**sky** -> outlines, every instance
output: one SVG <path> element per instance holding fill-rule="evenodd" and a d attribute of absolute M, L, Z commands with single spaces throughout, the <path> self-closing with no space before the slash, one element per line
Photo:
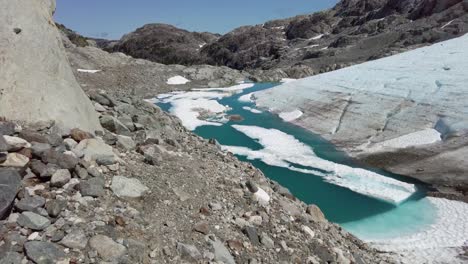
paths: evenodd
<path fill-rule="evenodd" d="M 133 31 L 137 28 L 149 23 L 167 23 L 192 31 L 206 31 L 216 33 L 226 33 L 239 26 L 259 24 L 272 19 L 284 18 L 304 14 L 311 13 L 329 8 L 335 5 L 338 0 L 238 0 L 234 1 L 228 0 L 76 0 L 57 0 L 57 9 L 55 15 L 56 21 L 85 36 L 112 39 L 118 39 L 124 34 Z"/>

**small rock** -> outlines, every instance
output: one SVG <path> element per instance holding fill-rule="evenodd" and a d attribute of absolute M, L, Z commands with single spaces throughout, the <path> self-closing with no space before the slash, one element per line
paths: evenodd
<path fill-rule="evenodd" d="M 29 160 L 29 158 L 25 156 L 18 153 L 8 153 L 7 158 L 4 162 L 0 164 L 0 167 L 6 167 L 19 168 L 23 168 L 28 164 Z"/>
<path fill-rule="evenodd" d="M 87 169 L 84 168 L 78 165 L 77 165 L 74 170 L 77 177 L 81 179 L 87 179 L 88 177 L 88 173 Z"/>
<path fill-rule="evenodd" d="M 24 247 L 27 257 L 36 263 L 56 263 L 60 261 L 65 259 L 65 255 L 62 249 L 55 245 L 49 242 L 33 241 L 24 243 Z"/>
<path fill-rule="evenodd" d="M 96 250 L 99 256 L 105 261 L 115 261 L 124 256 L 126 252 L 126 248 L 122 245 L 116 242 L 109 237 L 102 235 L 96 235 L 89 240 L 89 244 L 92 249 Z"/>
<path fill-rule="evenodd" d="M 145 186 L 138 180 L 134 178 L 128 178 L 121 176 L 115 176 L 112 180 L 111 189 L 114 193 L 117 196 L 121 198 L 138 198 L 144 195 L 149 189 Z"/>
<path fill-rule="evenodd" d="M 49 216 L 54 217 L 54 218 L 60 215 L 61 211 L 66 207 L 67 203 L 66 201 L 62 200 L 51 200 L 46 203 L 46 209 Z"/>
<path fill-rule="evenodd" d="M 327 221 L 323 213 L 318 206 L 317 206 L 313 204 L 308 206 L 307 207 L 306 211 L 311 217 L 312 215 L 312 219 L 317 222 L 327 222 Z"/>
<path fill-rule="evenodd" d="M 132 150 L 136 148 L 136 144 L 134 140 L 131 137 L 119 135 L 117 137 L 117 146 L 127 151 L 128 151 Z"/>
<path fill-rule="evenodd" d="M 260 237 L 260 240 L 263 245 L 267 248 L 274 248 L 274 242 L 267 234 L 263 232 Z"/>
<path fill-rule="evenodd" d="M 33 211 L 36 209 L 44 206 L 46 202 L 45 198 L 44 198 L 40 196 L 28 196 L 22 199 L 15 205 L 18 210 L 22 212 L 23 211 Z"/>
<path fill-rule="evenodd" d="M 227 241 L 229 247 L 233 250 L 237 252 L 240 252 L 243 248 L 243 243 L 241 241 L 237 240 L 231 240 Z"/>
<path fill-rule="evenodd" d="M 9 146 L 4 138 L 2 134 L 0 134 L 0 152 L 4 152 L 8 151 L 9 147 Z"/>
<path fill-rule="evenodd" d="M 256 246 L 260 245 L 260 243 L 258 235 L 256 228 L 250 226 L 246 226 L 243 230 L 243 231 L 247 236 L 250 240 L 252 244 Z"/>
<path fill-rule="evenodd" d="M 88 239 L 82 230 L 74 230 L 66 235 L 60 242 L 60 244 L 66 247 L 73 249 L 85 249 L 86 246 L 88 242 Z"/>
<path fill-rule="evenodd" d="M 71 130 L 70 133 L 71 138 L 77 142 L 81 142 L 82 140 L 87 139 L 93 138 L 93 136 L 89 133 L 84 131 L 77 128 L 75 128 Z"/>
<path fill-rule="evenodd" d="M 20 132 L 20 137 L 27 141 L 32 142 L 44 143 L 48 143 L 48 141 L 47 137 L 35 131 L 28 130 L 24 130 Z"/>
<path fill-rule="evenodd" d="M 91 178 L 85 181 L 81 181 L 79 185 L 79 188 L 82 195 L 83 196 L 99 197 L 104 195 L 105 193 L 104 187 L 105 183 L 104 179 L 100 178 Z"/>
<path fill-rule="evenodd" d="M 213 211 L 217 211 L 222 210 L 222 206 L 221 204 L 212 202 L 212 203 L 209 204 L 209 206 Z"/>
<path fill-rule="evenodd" d="M 51 187 L 62 187 L 71 180 L 71 175 L 69 171 L 65 169 L 62 169 L 58 170 L 52 175 L 50 183 Z"/>
<path fill-rule="evenodd" d="M 6 143 L 8 146 L 8 151 L 11 152 L 17 151 L 23 148 L 30 148 L 31 146 L 31 144 L 27 141 L 21 138 L 12 136 L 8 136 L 4 135 L 3 137 L 6 142 Z"/>
<path fill-rule="evenodd" d="M 34 230 L 40 231 L 43 230 L 51 224 L 50 220 L 42 216 L 32 212 L 24 212 L 18 217 L 17 222 L 20 226 Z"/>
<path fill-rule="evenodd" d="M 67 170 L 73 169 L 77 165 L 79 160 L 74 156 L 63 153 L 58 152 L 57 150 L 51 149 L 44 153 L 42 157 L 42 161 L 45 163 L 49 163 L 54 164 L 58 166 L 63 169 L 69 169 Z"/>
<path fill-rule="evenodd" d="M 103 112 L 107 111 L 106 108 L 97 102 L 94 104 L 95 111 L 96 110 L 98 112 Z"/>
<path fill-rule="evenodd" d="M 52 148 L 50 144 L 46 143 L 42 143 L 34 142 L 31 144 L 31 148 L 33 156 L 40 158 L 48 151 Z"/>
<path fill-rule="evenodd" d="M 200 233 L 207 235 L 209 232 L 209 226 L 207 222 L 205 220 L 194 225 L 193 230 Z"/>
<path fill-rule="evenodd" d="M 230 253 L 228 249 L 225 247 L 223 243 L 216 239 L 217 240 L 211 241 L 211 243 L 214 249 L 214 260 L 222 263 L 229 264 L 234 264 L 236 263 L 233 257 Z"/>
<path fill-rule="evenodd" d="M 117 119 L 109 115 L 105 115 L 100 118 L 101 125 L 105 128 L 111 132 L 121 135 L 131 136 L 131 131 L 123 124 Z"/>
<path fill-rule="evenodd" d="M 194 259 L 192 260 L 198 260 L 202 258 L 202 256 L 200 252 L 195 246 L 182 243 L 177 243 L 177 249 L 182 256 L 182 257 Z"/>
<path fill-rule="evenodd" d="M 4 135 L 8 135 L 9 136 L 14 134 L 15 132 L 15 124 L 11 122 L 5 121 L 0 121 L 0 134 Z"/>
<path fill-rule="evenodd" d="M 315 232 L 311 230 L 311 228 L 307 226 L 303 225 L 301 228 L 304 232 L 310 236 L 310 238 L 314 238 L 315 236 Z"/>
<path fill-rule="evenodd" d="M 84 155 L 84 160 L 91 162 L 96 161 L 100 165 L 111 165 L 117 162 L 117 158 L 113 151 L 112 147 L 106 144 L 102 140 L 96 139 L 85 139 L 78 144 L 74 149 L 74 151 L 81 151 Z"/>
<path fill-rule="evenodd" d="M 21 177 L 18 172 L 13 170 L 5 169 L 0 168 L 0 220 L 8 216 L 8 212 L 10 211 L 11 205 L 15 199 L 16 196 L 21 184 Z"/>
<path fill-rule="evenodd" d="M 64 140 L 64 144 L 67 150 L 73 150 L 78 144 L 75 140 L 71 138 L 68 138 Z"/>

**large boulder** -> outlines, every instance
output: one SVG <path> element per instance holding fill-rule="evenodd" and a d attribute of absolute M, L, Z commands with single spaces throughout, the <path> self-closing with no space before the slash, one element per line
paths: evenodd
<path fill-rule="evenodd" d="M 0 115 L 9 119 L 33 122 L 54 120 L 58 127 L 66 131 L 77 126 L 91 133 L 101 129 L 96 113 L 91 103 L 76 81 L 68 61 L 58 32 L 52 17 L 55 7 L 55 0 L 40 1 L 30 0 L 23 0 L 13 1 L 1 0 L 2 6 L 0 10 L 0 59 L 2 66 L 0 73 Z"/>

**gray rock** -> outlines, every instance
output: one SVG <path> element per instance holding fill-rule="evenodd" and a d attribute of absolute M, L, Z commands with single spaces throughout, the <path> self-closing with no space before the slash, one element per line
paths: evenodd
<path fill-rule="evenodd" d="M 6 161 L 7 159 L 8 153 L 4 152 L 0 152 L 0 163 L 2 163 Z"/>
<path fill-rule="evenodd" d="M 327 222 L 325 216 L 318 206 L 317 206 L 313 204 L 307 206 L 306 212 L 311 216 L 313 221 L 320 222 Z"/>
<path fill-rule="evenodd" d="M 47 202 L 45 207 L 49 216 L 54 217 L 54 218 L 60 215 L 61 211 L 66 207 L 67 203 L 66 201 L 62 200 L 51 200 Z"/>
<path fill-rule="evenodd" d="M 182 256 L 183 257 L 188 258 L 194 260 L 198 260 L 202 258 L 202 256 L 200 252 L 195 246 L 182 243 L 178 242 L 180 243 L 177 243 L 177 249 Z"/>
<path fill-rule="evenodd" d="M 0 152 L 5 152 L 9 150 L 9 146 L 4 138 L 2 134 L 0 134 Z"/>
<path fill-rule="evenodd" d="M 21 177 L 17 171 L 5 169 L 0 168 L 0 219 L 4 219 L 7 215 L 16 196 L 18 191 L 21 184 Z"/>
<path fill-rule="evenodd" d="M 26 242 L 24 246 L 25 252 L 29 259 L 38 264 L 55 263 L 59 261 L 64 260 L 66 256 L 65 255 L 61 248 L 52 243 L 48 242 L 34 241 L 29 241 L 31 242 Z"/>
<path fill-rule="evenodd" d="M 32 172 L 38 177 L 40 178 L 47 179 L 51 177 L 59 168 L 58 165 L 52 164 L 47 164 L 47 165 L 42 162 L 38 160 L 31 160 L 30 164 L 29 162 L 29 168 L 30 166 Z"/>
<path fill-rule="evenodd" d="M 134 178 L 128 178 L 121 176 L 115 176 L 112 180 L 111 189 L 114 193 L 117 196 L 121 198 L 138 198 L 142 196 L 149 190 L 148 187 L 144 186 L 140 181 Z"/>
<path fill-rule="evenodd" d="M 102 235 L 96 235 L 89 240 L 89 244 L 92 249 L 96 250 L 99 256 L 105 261 L 115 261 L 125 255 L 127 249 L 123 245 L 119 244 L 110 238 L 106 236 Z"/>
<path fill-rule="evenodd" d="M 93 177 L 101 177 L 102 175 L 98 168 L 99 167 L 93 166 L 91 166 L 87 168 L 87 170 L 88 174 L 92 176 Z"/>
<path fill-rule="evenodd" d="M 70 170 L 64 169 L 59 169 L 61 170 L 57 170 L 52 176 L 50 182 L 51 187 L 61 187 L 63 186 L 71 180 L 71 175 L 69 171 Z"/>
<path fill-rule="evenodd" d="M 73 169 L 78 164 L 79 160 L 74 156 L 68 154 L 62 153 L 56 150 L 52 149 L 48 150 L 50 151 L 45 152 L 42 158 L 42 162 L 49 163 L 58 165 L 60 168 L 65 169 Z"/>
<path fill-rule="evenodd" d="M 15 124 L 11 122 L 5 121 L 0 121 L 0 134 L 2 135 L 6 135 L 10 136 L 14 134 L 15 132 Z"/>
<path fill-rule="evenodd" d="M 78 165 L 75 168 L 74 173 L 75 171 L 76 176 L 80 178 L 81 179 L 87 179 L 88 177 L 88 173 L 87 169 L 84 168 Z"/>
<path fill-rule="evenodd" d="M 39 157 L 39 158 L 43 156 L 44 154 L 45 153 L 51 149 L 51 145 L 47 143 L 44 143 L 32 142 L 31 147 L 32 153 L 35 157 Z"/>
<path fill-rule="evenodd" d="M 46 202 L 45 198 L 44 198 L 40 196 L 29 196 L 22 199 L 17 203 L 16 202 L 15 207 L 20 211 L 35 211 L 35 209 L 39 208 L 44 206 Z"/>
<path fill-rule="evenodd" d="M 105 128 L 111 132 L 121 135 L 125 135 L 129 136 L 131 135 L 131 131 L 123 124 L 117 119 L 114 117 L 109 115 L 105 115 L 100 118 L 101 125 Z"/>
<path fill-rule="evenodd" d="M 274 248 L 274 242 L 267 234 L 263 232 L 260 237 L 260 240 L 263 245 L 267 248 Z"/>
<path fill-rule="evenodd" d="M 127 151 L 132 150 L 136 148 L 136 144 L 134 140 L 131 137 L 119 135 L 117 137 L 117 146 Z"/>
<path fill-rule="evenodd" d="M 81 181 L 79 185 L 79 188 L 82 195 L 83 196 L 99 197 L 104 195 L 106 193 L 105 192 L 104 188 L 105 182 L 103 178 L 96 177 L 98 178 L 91 178 L 85 181 Z"/>
<path fill-rule="evenodd" d="M 66 247 L 73 249 L 85 249 L 88 242 L 88 238 L 86 236 L 83 232 L 83 230 L 73 230 L 73 231 L 67 234 L 60 242 L 60 244 Z"/>
<path fill-rule="evenodd" d="M 51 224 L 50 220 L 42 216 L 32 212 L 24 212 L 18 216 L 17 222 L 20 226 L 34 230 L 40 231 L 43 230 Z"/>
<path fill-rule="evenodd" d="M 23 256 L 20 254 L 16 252 L 7 252 L 1 257 L 0 258 L 0 264 L 21 264 L 22 262 Z"/>
<path fill-rule="evenodd" d="M 259 237 L 257 232 L 256 228 L 250 226 L 246 226 L 243 230 L 243 231 L 247 236 L 253 245 L 257 246 L 260 245 Z"/>
<path fill-rule="evenodd" d="M 222 263 L 229 264 L 234 264 L 236 263 L 233 257 L 230 253 L 228 249 L 225 247 L 223 243 L 216 239 L 217 240 L 211 241 L 210 241 L 214 249 L 214 256 L 215 254 L 214 260 Z"/>
<path fill-rule="evenodd" d="M 63 141 L 65 146 L 67 150 L 71 150 L 75 148 L 78 144 L 75 140 L 71 138 L 68 138 Z"/>
<path fill-rule="evenodd" d="M 102 140 L 96 139 L 85 139 L 78 144 L 74 150 L 81 151 L 84 155 L 84 160 L 90 162 L 95 161 L 101 165 L 111 165 L 117 162 L 117 158 L 112 149 L 112 147 L 106 144 Z"/>
<path fill-rule="evenodd" d="M 2 80 L 2 95 L 0 99 L 0 114 L 10 120 L 18 120 L 30 123 L 53 120 L 55 124 L 67 130 L 77 126 L 90 132 L 101 129 L 96 113 L 89 100 L 77 82 L 66 56 L 57 28 L 53 22 L 53 15 L 56 3 L 52 1 L 42 1 L 35 5 L 28 5 L 15 1 L 7 1 L 0 11 L 0 32 L 9 32 L 9 34 L 2 34 L 2 53 L 5 54 L 2 71 L 0 73 L 0 80 Z M 11 30 L 21 24 L 22 34 L 18 36 Z M 12 15 L 15 17 L 14 21 L 6 18 Z M 32 43 L 36 43 L 33 50 L 31 47 Z"/>

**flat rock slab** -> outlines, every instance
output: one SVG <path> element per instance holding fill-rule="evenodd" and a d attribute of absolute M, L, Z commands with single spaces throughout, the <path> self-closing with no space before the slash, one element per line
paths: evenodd
<path fill-rule="evenodd" d="M 123 245 L 119 244 L 110 238 L 106 236 L 102 235 L 96 235 L 89 240 L 89 244 L 92 249 L 96 250 L 99 256 L 105 261 L 113 261 L 117 260 L 121 257 L 126 254 L 126 249 Z"/>
<path fill-rule="evenodd" d="M 94 139 L 85 139 L 76 146 L 74 150 L 80 152 L 84 154 L 84 159 L 90 162 L 95 161 L 101 165 L 111 165 L 117 162 L 117 158 L 113 151 L 112 147 L 106 144 L 102 140 Z"/>
<path fill-rule="evenodd" d="M 45 198 L 38 196 L 29 196 L 22 199 L 15 205 L 18 210 L 21 211 L 33 211 L 36 209 L 44 206 L 46 202 Z"/>
<path fill-rule="evenodd" d="M 148 187 L 144 186 L 139 180 L 132 178 L 128 178 L 121 176 L 115 176 L 112 180 L 111 188 L 115 195 L 121 198 L 138 198 L 142 196 L 149 190 Z"/>
<path fill-rule="evenodd" d="M 38 214 L 31 212 L 24 212 L 18 217 L 17 222 L 18 224 L 23 227 L 38 231 L 43 230 L 48 227 L 51 223 L 49 219 L 42 216 Z"/>
<path fill-rule="evenodd" d="M 0 219 L 4 219 L 8 214 L 8 212 L 15 198 L 21 183 L 21 177 L 17 171 L 5 169 L 0 169 Z"/>
<path fill-rule="evenodd" d="M 31 241 L 24 243 L 24 247 L 26 254 L 33 262 L 38 263 L 56 263 L 59 261 L 64 259 L 65 255 L 61 248 L 49 242 Z"/>

